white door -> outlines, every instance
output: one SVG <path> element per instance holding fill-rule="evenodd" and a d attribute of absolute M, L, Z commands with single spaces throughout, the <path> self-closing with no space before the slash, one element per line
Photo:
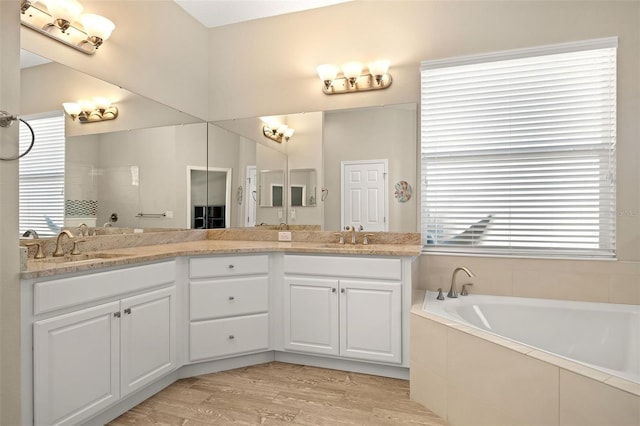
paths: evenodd
<path fill-rule="evenodd" d="M 387 206 L 387 187 L 386 183 L 387 169 L 387 160 L 376 160 L 372 161 L 342 161 L 342 228 L 353 225 L 357 230 L 361 226 L 364 231 L 388 231 L 388 226 L 386 218 Z"/>
<path fill-rule="evenodd" d="M 256 166 L 247 166 L 246 189 L 246 200 L 245 207 L 246 205 L 245 216 L 245 227 L 254 227 L 256 223 L 256 215 L 257 195 L 256 172 Z"/>
<path fill-rule="evenodd" d="M 107 304 L 34 322 L 34 425 L 56 425 L 77 424 L 108 406 L 120 398 L 119 375 L 120 333 L 119 302 L 112 302 Z"/>
<path fill-rule="evenodd" d="M 285 336 L 284 349 L 322 354 L 339 355 L 338 316 L 338 280 L 332 279 L 297 278 L 285 277 L 285 297 L 284 316 Z"/>
<path fill-rule="evenodd" d="M 402 359 L 401 347 L 402 341 L 402 323 L 401 282 L 376 282 L 340 280 L 340 356 L 345 357 L 393 363 L 401 363 Z"/>
<path fill-rule="evenodd" d="M 123 397 L 142 387 L 173 369 L 176 361 L 176 350 L 175 331 L 176 327 L 175 306 L 175 286 L 168 288 L 147 293 L 121 300 L 122 316 L 122 333 L 121 384 Z"/>

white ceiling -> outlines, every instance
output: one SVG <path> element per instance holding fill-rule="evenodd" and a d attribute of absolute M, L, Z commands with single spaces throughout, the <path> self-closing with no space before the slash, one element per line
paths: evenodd
<path fill-rule="evenodd" d="M 173 0 L 179 5 L 205 26 L 209 28 L 241 22 L 267 17 L 285 14 L 305 10 L 312 9 L 345 2 L 351 0 Z"/>

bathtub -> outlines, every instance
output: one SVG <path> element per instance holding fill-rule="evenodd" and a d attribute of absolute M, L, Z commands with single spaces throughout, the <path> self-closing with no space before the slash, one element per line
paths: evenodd
<path fill-rule="evenodd" d="M 442 301 L 436 299 L 437 293 L 429 291 L 425 293 L 422 308 L 425 312 L 493 334 L 507 339 L 578 363 L 616 377 L 640 384 L 640 306 L 603 303 L 580 302 L 481 295 L 471 295 Z"/>

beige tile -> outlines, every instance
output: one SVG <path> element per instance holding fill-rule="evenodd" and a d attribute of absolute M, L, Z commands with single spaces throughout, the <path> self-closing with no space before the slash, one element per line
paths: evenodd
<path fill-rule="evenodd" d="M 605 381 L 605 383 L 614 387 L 632 394 L 640 398 L 640 383 L 633 382 L 617 377 L 611 377 Z"/>
<path fill-rule="evenodd" d="M 563 358 L 541 351 L 536 350 L 529 353 L 530 356 L 548 363 L 590 378 L 597 381 L 603 382 L 612 376 L 603 372 Z"/>
<path fill-rule="evenodd" d="M 410 336 L 410 360 L 428 370 L 442 372 L 446 371 L 446 353 L 447 333 L 446 326 L 416 315 L 411 315 Z"/>
<path fill-rule="evenodd" d="M 560 426 L 600 426 L 605 425 L 628 426 L 638 426 L 640 422 L 640 398 L 618 389 L 568 371 L 561 371 L 560 378 Z"/>
<path fill-rule="evenodd" d="M 440 375 L 432 372 L 424 368 L 420 365 L 412 362 L 410 366 L 410 379 L 411 399 L 432 411 L 443 418 L 447 418 L 447 381 L 445 376 L 446 370 Z"/>
<path fill-rule="evenodd" d="M 640 305 L 640 273 L 638 274 L 612 274 L 610 278 L 609 287 L 609 303 L 635 304 Z"/>
<path fill-rule="evenodd" d="M 449 419 L 452 423 L 457 424 L 451 416 L 466 404 L 460 394 L 452 393 L 451 387 L 463 391 L 467 395 L 474 395 L 478 403 L 478 408 L 483 410 L 492 407 L 496 411 L 496 422 L 511 418 L 519 424 L 534 424 L 553 425 L 558 423 L 558 368 L 520 353 L 465 333 L 452 330 L 448 334 L 448 360 L 447 377 L 449 385 L 447 396 Z"/>
<path fill-rule="evenodd" d="M 468 392 L 465 388 L 459 388 L 448 384 L 447 392 L 452 396 L 449 406 L 448 422 L 457 426 L 504 426 L 525 425 L 530 424 L 515 419 L 510 416 L 502 406 L 487 402 L 483 400 L 476 395 Z"/>
<path fill-rule="evenodd" d="M 550 270 L 523 270 L 514 272 L 513 295 L 520 297 L 542 298 L 599 302 L 608 302 L 608 284 L 609 278 L 607 274 L 596 274 L 576 272 L 562 272 Z"/>

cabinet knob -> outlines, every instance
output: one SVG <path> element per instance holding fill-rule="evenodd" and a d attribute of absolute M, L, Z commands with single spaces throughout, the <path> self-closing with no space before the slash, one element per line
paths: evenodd
<path fill-rule="evenodd" d="M 331 292 L 332 290 L 332 293 L 336 293 L 336 288 L 332 288 Z"/>
<path fill-rule="evenodd" d="M 119 318 L 121 317 L 121 313 L 119 311 L 114 313 L 114 317 Z"/>
<path fill-rule="evenodd" d="M 230 296 L 229 295 L 228 300 L 231 301 L 235 300 L 235 297 L 234 296 Z"/>
<path fill-rule="evenodd" d="M 343 288 L 341 290 L 342 295 L 343 294 L 347 291 Z"/>
<path fill-rule="evenodd" d="M 124 313 L 127 314 L 131 314 L 131 308 L 126 308 L 125 310 L 124 308 Z"/>
<path fill-rule="evenodd" d="M 234 265 L 233 264 L 229 264 L 228 267 L 230 269 L 234 269 Z"/>
<path fill-rule="evenodd" d="M 230 340 L 234 340 L 235 338 L 235 336 L 233 335 L 229 335 L 228 338 Z"/>

